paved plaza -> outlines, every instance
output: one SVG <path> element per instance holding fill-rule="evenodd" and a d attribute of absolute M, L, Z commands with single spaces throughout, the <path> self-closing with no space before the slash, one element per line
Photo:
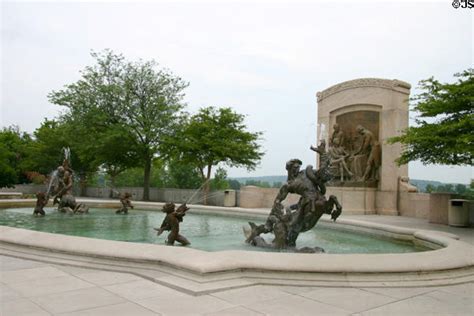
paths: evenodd
<path fill-rule="evenodd" d="M 2 316 L 37 315 L 222 315 L 416 315 L 474 315 L 474 283 L 447 286 L 407 288 L 360 288 L 269 286 L 260 285 L 221 291 L 199 296 L 193 296 L 161 285 L 132 274 L 74 267 L 33 261 L 7 256 L 0 256 L 1 263 L 0 294 Z M 443 231 L 459 235 L 463 241 L 474 244 L 474 228 L 454 228 L 442 225 L 432 225 L 423 220 L 401 217 L 379 216 L 347 216 L 347 217 L 400 226 Z"/>

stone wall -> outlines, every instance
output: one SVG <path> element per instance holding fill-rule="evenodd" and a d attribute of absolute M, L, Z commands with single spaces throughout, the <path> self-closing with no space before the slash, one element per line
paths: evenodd
<path fill-rule="evenodd" d="M 166 189 L 150 188 L 150 201 L 169 201 L 179 203 L 185 202 L 192 197 L 192 201 L 187 202 L 191 204 L 203 204 L 203 196 L 202 192 L 196 193 L 196 190 L 174 189 Z M 226 204 L 229 205 L 231 204 L 236 205 L 236 203 L 228 200 L 231 198 L 236 199 L 233 194 L 226 193 L 226 191 L 212 191 L 208 197 L 208 205 L 219 206 L 224 206 L 224 200 L 227 195 Z M 36 193 L 39 191 L 46 191 L 46 185 L 40 185 L 26 184 L 24 185 L 17 185 L 13 188 L 1 188 L 0 192 L 20 192 L 26 195 L 31 195 Z M 128 192 L 132 194 L 132 200 L 143 200 L 143 187 L 122 187 L 114 190 L 112 198 L 117 199 L 120 192 Z M 96 187 L 87 187 L 86 192 L 86 197 L 99 198 L 110 198 L 110 188 Z M 74 193 L 76 196 L 80 196 L 78 185 L 74 186 Z"/>
<path fill-rule="evenodd" d="M 400 192 L 399 201 L 399 211 L 401 216 L 413 217 L 418 218 L 429 219 L 430 203 L 430 194 L 426 193 L 418 193 L 404 192 Z"/>
<path fill-rule="evenodd" d="M 431 194 L 400 191 L 398 197 L 398 205 L 399 215 L 403 216 L 426 219 L 433 223 L 447 224 L 449 200 L 456 196 L 448 193 L 437 193 Z M 246 208 L 271 208 L 279 190 L 278 188 L 262 188 L 254 186 L 243 186 L 240 191 L 216 191 L 209 194 L 208 205 L 219 206 L 236 206 Z M 380 192 L 373 188 L 337 187 L 328 187 L 326 196 L 335 195 L 342 204 L 344 213 L 348 215 L 355 214 L 360 215 L 376 213 L 376 198 L 381 197 Z M 202 192 L 195 194 L 197 190 L 164 189 L 150 188 L 150 201 L 171 201 L 177 203 L 181 203 L 188 200 L 191 196 L 195 195 L 189 203 L 194 204 L 202 204 L 203 200 Z M 45 185 L 18 185 L 13 188 L 1 188 L 0 192 L 19 192 L 30 195 L 45 190 Z M 132 193 L 132 200 L 141 201 L 143 194 L 143 188 L 135 187 L 118 188 L 112 198 L 118 198 L 118 193 L 126 191 Z M 97 187 L 87 187 L 87 197 L 104 198 L 109 198 L 110 189 Z M 298 203 L 299 195 L 290 194 L 287 198 L 286 205 Z M 469 207 L 470 215 L 470 222 L 474 227 L 474 203 L 471 202 Z M 79 197 L 77 190 L 74 192 Z"/>
<path fill-rule="evenodd" d="M 0 191 L 3 192 L 19 192 L 25 194 L 35 194 L 40 191 L 44 191 L 46 190 L 45 185 L 25 184 L 19 185 L 21 184 L 17 185 L 16 185 L 12 188 L 1 188 Z"/>
<path fill-rule="evenodd" d="M 326 197 L 329 197 L 329 195 L 335 195 L 338 199 L 343 208 L 344 214 L 353 215 L 376 214 L 375 206 L 376 188 L 352 187 L 327 187 Z"/>
<path fill-rule="evenodd" d="M 451 193 L 440 193 L 436 192 L 430 194 L 429 210 L 429 216 L 428 218 L 430 223 L 443 224 L 448 224 L 448 216 L 449 200 L 455 198 L 455 195 Z"/>
<path fill-rule="evenodd" d="M 264 188 L 253 186 L 242 186 L 240 189 L 238 196 L 239 196 L 237 205 L 244 208 L 271 208 L 273 204 L 275 198 L 279 192 L 279 188 Z M 290 194 L 287 198 L 288 204 L 294 204 L 298 202 L 299 196 L 294 194 Z"/>
<path fill-rule="evenodd" d="M 151 201 L 162 201 L 180 203 L 185 202 L 192 198 L 188 203 L 193 204 L 203 204 L 204 198 L 202 192 L 196 192 L 196 190 L 178 189 L 166 189 L 150 188 L 149 196 Z M 114 190 L 113 198 L 118 198 L 118 194 L 124 192 L 128 192 L 132 194 L 132 200 L 143 200 L 143 187 L 122 187 Z M 208 197 L 208 205 L 219 206 L 224 206 L 224 198 L 226 194 L 225 191 L 211 191 Z M 110 188 L 91 187 L 87 187 L 87 197 L 105 198 L 109 198 L 110 194 Z"/>

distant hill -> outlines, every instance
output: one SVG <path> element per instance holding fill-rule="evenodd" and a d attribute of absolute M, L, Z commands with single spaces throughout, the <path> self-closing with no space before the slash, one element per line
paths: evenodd
<path fill-rule="evenodd" d="M 244 184 L 249 180 L 251 181 L 255 181 L 268 182 L 271 186 L 274 183 L 284 183 L 288 177 L 285 175 L 276 175 L 274 176 L 249 177 L 234 177 L 229 179 L 237 180 L 239 183 Z M 435 187 L 442 185 L 449 184 L 442 182 L 438 181 L 426 180 L 410 179 L 410 183 L 418 188 L 419 192 L 426 192 L 426 185 L 430 184 Z M 456 182 L 451 184 L 456 185 Z"/>
<path fill-rule="evenodd" d="M 410 182 L 413 185 L 417 187 L 419 192 L 425 192 L 426 190 L 426 186 L 430 184 L 435 187 L 442 185 L 447 184 L 439 181 L 425 180 L 410 179 L 409 183 Z"/>
<path fill-rule="evenodd" d="M 278 176 L 271 176 L 251 177 L 231 177 L 228 179 L 237 180 L 239 183 L 244 184 L 248 181 L 255 181 L 268 182 L 271 186 L 275 183 L 282 183 L 286 181 L 287 177 L 286 175 Z"/>

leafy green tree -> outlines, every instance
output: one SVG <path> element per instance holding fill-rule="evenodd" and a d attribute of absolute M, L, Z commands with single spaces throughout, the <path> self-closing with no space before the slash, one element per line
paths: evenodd
<path fill-rule="evenodd" d="M 28 148 L 32 141 L 30 136 L 26 133 L 21 133 L 18 127 L 12 126 L 7 128 L 3 128 L 0 132 L 0 187 L 12 187 L 14 184 L 28 182 L 26 175 L 26 171 L 29 171 L 25 165 L 28 159 Z"/>
<path fill-rule="evenodd" d="M 45 120 L 39 128 L 34 131 L 34 140 L 28 150 L 28 159 L 26 165 L 28 170 L 37 172 L 47 175 L 56 169 L 63 162 L 64 156 L 63 148 L 67 147 L 71 149 L 70 163 L 75 175 L 79 180 L 81 195 L 85 195 L 88 180 L 96 171 L 99 164 L 88 150 L 88 144 L 95 142 L 93 135 L 88 135 L 80 128 L 78 128 L 68 121 L 62 120 Z"/>
<path fill-rule="evenodd" d="M 442 185 L 438 186 L 438 187 L 437 191 L 440 192 L 453 192 L 454 194 L 454 188 L 453 184 L 446 184 Z"/>
<path fill-rule="evenodd" d="M 49 174 L 61 164 L 64 158 L 62 148 L 66 147 L 70 147 L 70 143 L 67 140 L 65 126 L 58 121 L 54 120 L 46 120 L 33 132 L 34 140 L 29 147 L 29 152 L 28 159 L 26 163 L 27 169 L 31 171 L 35 171 L 45 175 Z M 72 154 L 75 155 L 74 151 Z"/>
<path fill-rule="evenodd" d="M 468 190 L 464 193 L 464 197 L 470 200 L 474 200 L 474 179 L 471 179 L 471 181 Z"/>
<path fill-rule="evenodd" d="M 255 180 L 247 180 L 245 183 L 245 185 L 250 186 L 255 186 L 265 188 L 270 188 L 272 187 L 269 182 L 265 181 Z"/>
<path fill-rule="evenodd" d="M 139 160 L 138 149 L 130 135 L 116 124 L 104 130 L 99 134 L 97 136 L 97 140 L 88 144 L 84 144 L 83 149 L 85 149 L 84 154 L 89 155 L 93 154 L 93 158 L 96 163 L 101 165 L 109 180 L 109 185 L 112 189 L 116 187 L 116 180 L 118 176 L 126 170 L 137 165 L 137 161 Z M 112 198 L 113 194 L 111 189 L 110 193 Z"/>
<path fill-rule="evenodd" d="M 13 185 L 17 183 L 18 179 L 17 173 L 14 167 L 14 163 L 16 156 L 13 151 L 10 150 L 4 143 L 0 141 L 0 187 L 13 187 Z M 2 137 L 3 131 L 0 135 L 0 140 Z"/>
<path fill-rule="evenodd" d="M 143 185 L 143 168 L 139 167 L 133 167 L 135 168 L 130 168 L 121 173 L 116 177 L 115 182 L 115 186 L 118 187 L 142 187 Z"/>
<path fill-rule="evenodd" d="M 458 80 L 454 83 L 441 83 L 432 77 L 420 82 L 420 89 L 423 91 L 412 99 L 416 102 L 414 109 L 419 115 L 416 121 L 417 126 L 411 127 L 404 131 L 401 136 L 394 137 L 388 140 L 392 143 L 400 142 L 404 147 L 401 157 L 396 161 L 400 164 L 404 164 L 414 160 L 420 160 L 426 164 L 472 165 L 474 160 L 474 69 L 469 69 L 454 75 Z"/>
<path fill-rule="evenodd" d="M 214 177 L 211 181 L 210 186 L 211 190 L 224 190 L 229 188 L 230 187 L 229 183 L 227 179 L 227 172 L 224 168 L 218 167 L 215 172 Z"/>
<path fill-rule="evenodd" d="M 234 190 L 240 190 L 241 185 L 239 181 L 238 180 L 230 179 L 228 180 L 229 186 L 230 188 Z"/>
<path fill-rule="evenodd" d="M 187 121 L 182 123 L 182 128 L 177 134 L 178 143 L 172 139 L 166 143 L 168 152 L 177 156 L 179 160 L 196 167 L 200 174 L 205 185 L 204 203 L 207 203 L 207 194 L 210 188 L 209 181 L 210 181 L 213 167 L 221 163 L 233 167 L 245 167 L 249 170 L 253 170 L 263 155 L 260 150 L 260 146 L 257 141 L 261 135 L 261 132 L 254 133 L 247 131 L 247 127 L 244 123 L 244 116 L 235 112 L 230 108 L 224 108 L 206 107 L 200 109 L 197 114 L 192 115 Z"/>
<path fill-rule="evenodd" d="M 429 193 L 435 192 L 436 188 L 431 184 L 427 184 L 425 190 L 428 194 Z"/>
<path fill-rule="evenodd" d="M 467 193 L 468 189 L 469 188 L 465 185 L 461 184 L 456 184 L 454 190 L 457 194 L 464 195 Z"/>
<path fill-rule="evenodd" d="M 281 182 L 274 182 L 272 185 L 273 188 L 279 188 L 284 184 Z"/>
<path fill-rule="evenodd" d="M 168 188 L 191 189 L 195 189 L 199 188 L 202 184 L 202 180 L 200 175 L 196 168 L 192 165 L 184 163 L 176 159 L 171 159 L 167 164 L 166 169 L 164 172 L 165 181 L 164 182 L 164 187 Z"/>
<path fill-rule="evenodd" d="M 183 91 L 188 84 L 167 70 L 158 68 L 158 64 L 154 61 L 142 61 L 134 62 L 126 61 L 122 55 L 118 55 L 109 50 L 92 54 L 96 61 L 95 65 L 87 67 L 82 71 L 82 78 L 77 82 L 67 85 L 64 89 L 50 93 L 49 98 L 51 102 L 60 105 L 66 106 L 69 111 L 65 115 L 72 122 L 97 138 L 110 128 L 116 131 L 120 129 L 129 136 L 125 139 L 139 158 L 136 162 L 136 166 L 143 166 L 144 200 L 149 200 L 149 191 L 151 175 L 152 163 L 156 155 L 160 153 L 160 148 L 163 138 L 174 134 L 180 115 L 180 111 L 183 107 Z M 121 167 L 131 167 L 127 162 Z M 123 152 L 115 151 L 117 156 Z M 114 147 L 108 149 L 114 152 Z"/>

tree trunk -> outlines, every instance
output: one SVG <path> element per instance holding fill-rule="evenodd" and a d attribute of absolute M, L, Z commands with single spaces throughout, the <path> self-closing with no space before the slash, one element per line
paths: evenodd
<path fill-rule="evenodd" d="M 204 188 L 204 192 L 203 203 L 204 205 L 208 205 L 208 201 L 207 200 L 210 189 L 210 183 L 211 171 L 212 165 L 208 165 L 206 180 Z"/>
<path fill-rule="evenodd" d="M 114 196 L 115 183 L 117 174 L 113 173 L 112 174 L 108 174 L 110 175 L 111 183 L 109 195 L 109 198 L 113 198 Z"/>
<path fill-rule="evenodd" d="M 80 196 L 84 196 L 83 197 L 87 195 L 87 175 L 85 174 L 80 174 L 79 178 L 80 192 Z"/>
<path fill-rule="evenodd" d="M 144 182 L 143 197 L 143 201 L 149 201 L 149 192 L 150 186 L 151 166 L 151 157 L 147 157 L 144 168 Z"/>

